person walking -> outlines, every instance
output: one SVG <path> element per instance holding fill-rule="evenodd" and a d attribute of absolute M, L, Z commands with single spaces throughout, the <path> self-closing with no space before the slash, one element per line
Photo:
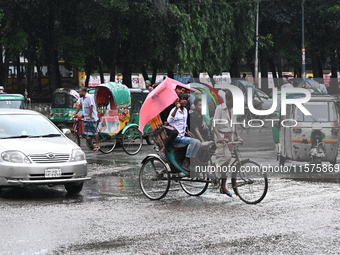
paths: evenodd
<path fill-rule="evenodd" d="M 84 118 L 84 127 L 85 131 L 84 134 L 89 136 L 93 136 L 95 137 L 96 145 L 93 150 L 97 152 L 100 148 L 99 143 L 99 138 L 97 130 L 98 115 L 96 106 L 94 98 L 91 94 L 87 93 L 87 91 L 85 87 L 80 87 L 79 90 L 80 99 L 78 101 L 78 106 L 75 115 L 79 112 L 82 107 Z"/>

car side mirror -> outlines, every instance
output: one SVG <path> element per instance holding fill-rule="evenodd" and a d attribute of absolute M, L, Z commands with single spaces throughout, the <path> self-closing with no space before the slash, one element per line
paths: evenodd
<path fill-rule="evenodd" d="M 71 134 L 71 133 L 70 129 L 65 128 L 63 129 L 62 130 L 63 134 L 67 136 L 67 135 Z"/>

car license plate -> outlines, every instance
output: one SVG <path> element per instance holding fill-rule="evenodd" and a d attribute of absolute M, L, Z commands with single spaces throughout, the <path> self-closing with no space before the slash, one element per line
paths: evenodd
<path fill-rule="evenodd" d="M 45 178 L 52 178 L 61 177 L 61 169 L 45 169 Z"/>

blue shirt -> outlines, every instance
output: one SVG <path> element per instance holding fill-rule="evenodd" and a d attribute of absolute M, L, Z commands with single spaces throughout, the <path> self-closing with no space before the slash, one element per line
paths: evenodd
<path fill-rule="evenodd" d="M 98 115 L 96 106 L 95 101 L 93 96 L 87 93 L 86 94 L 84 98 L 81 97 L 78 101 L 78 103 L 82 106 L 84 117 L 91 117 L 90 122 L 91 121 L 94 122 L 98 121 Z M 90 116 L 90 107 L 93 106 L 93 108 L 92 115 Z"/>

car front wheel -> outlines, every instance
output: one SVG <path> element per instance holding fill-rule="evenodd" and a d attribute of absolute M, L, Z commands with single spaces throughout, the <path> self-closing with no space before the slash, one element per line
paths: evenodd
<path fill-rule="evenodd" d="M 83 188 L 83 184 L 85 183 L 81 182 L 79 183 L 71 183 L 65 184 L 65 188 L 68 193 L 71 194 L 77 194 L 81 192 Z"/>

